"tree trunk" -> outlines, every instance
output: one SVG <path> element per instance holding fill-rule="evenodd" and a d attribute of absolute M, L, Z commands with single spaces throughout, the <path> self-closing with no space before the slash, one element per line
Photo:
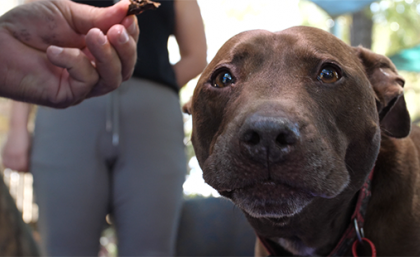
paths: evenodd
<path fill-rule="evenodd" d="M 371 18 L 366 9 L 360 11 L 352 14 L 352 23 L 350 31 L 350 37 L 351 45 L 353 46 L 357 46 L 361 45 L 366 48 L 371 49 L 372 43 L 372 32 L 373 22 Z"/>
<path fill-rule="evenodd" d="M 38 250 L 29 227 L 22 219 L 22 215 L 17 208 L 13 199 L 9 193 L 9 191 L 3 180 L 3 179 L 0 173 L 0 256 L 39 256 Z"/>

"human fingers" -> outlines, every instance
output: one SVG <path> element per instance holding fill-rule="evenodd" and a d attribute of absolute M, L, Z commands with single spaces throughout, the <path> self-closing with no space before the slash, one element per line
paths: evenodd
<path fill-rule="evenodd" d="M 139 29 L 137 17 L 134 15 L 130 15 L 123 19 L 124 20 L 120 23 L 127 29 L 128 34 L 134 38 L 135 42 L 138 42 L 139 35 L 140 31 Z"/>
<path fill-rule="evenodd" d="M 98 82 L 89 94 L 88 97 L 97 96 L 105 94 L 117 88 L 121 84 L 122 80 L 122 65 L 118 55 L 116 51 L 110 43 L 107 38 L 99 29 L 95 28 L 90 30 L 86 36 L 86 43 L 87 47 L 92 55 L 95 59 L 96 70 L 99 76 Z M 126 42 L 122 44 L 128 44 Z"/>
<path fill-rule="evenodd" d="M 104 8 L 98 8 L 90 6 L 79 4 L 69 1 L 56 1 L 58 6 L 61 10 L 68 23 L 73 25 L 73 26 L 79 33 L 83 34 L 87 34 L 90 29 L 94 28 L 98 28 L 103 31 L 107 32 L 109 28 L 116 24 L 119 24 L 126 17 L 128 9 L 129 4 L 129 0 L 121 0 L 116 4 L 110 7 Z"/>
<path fill-rule="evenodd" d="M 116 51 L 118 55 L 121 62 L 122 68 L 122 77 L 124 81 L 130 78 L 134 70 L 134 67 L 137 59 L 137 55 L 136 51 L 137 43 L 135 39 L 138 37 L 138 30 L 136 17 L 132 16 L 129 20 L 131 20 L 131 24 L 129 25 L 127 30 L 124 25 L 116 25 L 112 27 L 108 32 L 107 36 L 112 45 Z"/>
<path fill-rule="evenodd" d="M 64 48 L 53 46 L 47 47 L 47 58 L 56 66 L 67 69 L 63 73 L 60 79 L 60 85 L 62 85 L 51 100 L 56 107 L 67 107 L 75 104 L 86 97 L 86 96 L 92 89 L 99 79 L 99 75 L 87 57 L 80 49 L 74 48 Z"/>

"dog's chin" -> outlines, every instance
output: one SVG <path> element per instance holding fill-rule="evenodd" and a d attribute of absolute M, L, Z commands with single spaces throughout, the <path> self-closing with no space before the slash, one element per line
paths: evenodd
<path fill-rule="evenodd" d="M 220 194 L 230 199 L 248 215 L 254 218 L 265 219 L 277 225 L 285 225 L 289 222 L 290 218 L 297 214 L 313 200 L 314 196 L 311 194 L 284 184 L 279 184 L 272 182 L 264 182 L 241 188 L 235 189 L 233 190 L 219 191 Z"/>

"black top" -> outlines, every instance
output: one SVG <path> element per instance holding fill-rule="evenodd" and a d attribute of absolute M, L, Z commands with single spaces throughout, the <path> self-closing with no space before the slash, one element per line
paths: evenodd
<path fill-rule="evenodd" d="M 174 71 L 169 61 L 169 55 L 167 47 L 168 37 L 174 33 L 175 23 L 175 19 L 174 0 L 160 0 L 161 6 L 155 10 L 148 10 L 137 16 L 140 29 L 140 35 L 137 47 L 137 54 L 138 58 L 133 75 L 135 77 L 143 78 L 155 81 L 163 84 L 171 88 L 177 92 L 179 91 Z M 105 7 L 113 5 L 113 0 L 104 0 L 73 0 L 76 2 L 87 4 L 99 7 Z"/>

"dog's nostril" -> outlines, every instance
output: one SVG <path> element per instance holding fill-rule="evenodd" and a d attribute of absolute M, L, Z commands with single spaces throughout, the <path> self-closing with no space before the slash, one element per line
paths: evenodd
<path fill-rule="evenodd" d="M 286 135 L 285 133 L 281 133 L 277 136 L 276 141 L 276 143 L 281 146 L 287 145 L 288 143 L 287 138 L 286 140 Z"/>
<path fill-rule="evenodd" d="M 260 138 L 259 134 L 254 131 L 247 131 L 249 132 L 245 134 L 243 138 L 243 141 L 247 143 L 252 145 L 256 145 L 259 144 L 260 140 Z"/>
<path fill-rule="evenodd" d="M 238 149 L 241 154 L 265 166 L 271 163 L 276 163 L 285 160 L 285 158 L 297 148 L 296 144 L 300 141 L 299 136 L 299 129 L 292 121 L 284 117 L 272 116 L 265 116 L 257 113 L 247 117 L 235 135 L 234 140 L 239 140 Z"/>
<path fill-rule="evenodd" d="M 289 133 L 283 132 L 278 135 L 276 139 L 276 143 L 281 146 L 290 145 L 295 144 L 296 142 L 296 137 L 295 137 Z"/>

